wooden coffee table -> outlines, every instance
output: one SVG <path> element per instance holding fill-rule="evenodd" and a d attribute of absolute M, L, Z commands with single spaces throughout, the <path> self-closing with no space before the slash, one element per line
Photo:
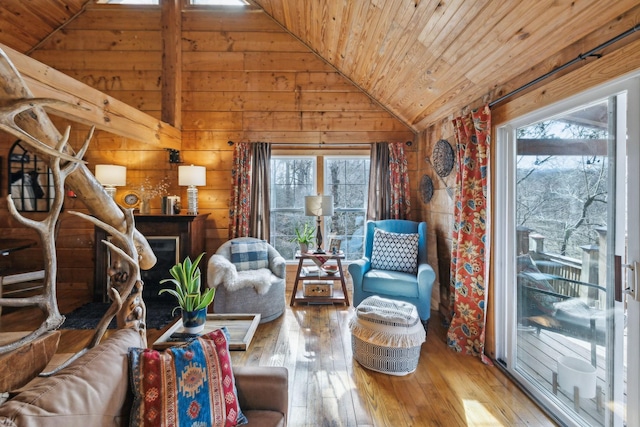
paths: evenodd
<path fill-rule="evenodd" d="M 230 335 L 229 346 L 229 350 L 246 350 L 250 344 L 261 318 L 261 314 L 212 314 L 207 314 L 207 319 L 204 331 L 197 335 L 202 335 L 224 326 L 226 327 Z M 181 318 L 179 318 L 168 330 L 153 343 L 153 348 L 159 350 L 184 343 L 195 335 L 186 334 L 184 330 Z"/>

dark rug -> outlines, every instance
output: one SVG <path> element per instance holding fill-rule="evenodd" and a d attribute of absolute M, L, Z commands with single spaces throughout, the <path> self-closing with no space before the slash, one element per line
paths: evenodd
<path fill-rule="evenodd" d="M 76 309 L 70 313 L 64 315 L 66 319 L 60 329 L 95 329 L 104 314 L 110 305 L 110 303 L 96 302 L 90 302 Z M 146 314 L 146 321 L 147 329 L 161 329 L 177 317 L 172 315 L 173 308 L 177 305 L 175 301 L 152 300 L 150 301 L 145 301 L 147 313 Z M 109 325 L 109 329 L 116 329 L 116 319 L 114 318 Z M 180 310 L 176 310 L 176 315 L 179 315 Z"/>

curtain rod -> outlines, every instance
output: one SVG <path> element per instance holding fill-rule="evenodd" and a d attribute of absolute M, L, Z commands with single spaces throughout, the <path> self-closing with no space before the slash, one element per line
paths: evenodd
<path fill-rule="evenodd" d="M 584 54 L 581 54 L 572 60 L 556 68 L 503 96 L 489 103 L 489 108 L 536 84 L 574 64 L 587 58 L 593 56 L 597 58 L 602 57 L 602 54 L 595 53 L 626 37 L 634 33 L 640 29 L 640 24 L 637 25 L 600 45 Z"/>
<path fill-rule="evenodd" d="M 295 142 L 271 142 L 270 144 L 273 146 L 289 146 L 293 145 L 301 147 L 314 149 L 319 148 L 339 148 L 343 147 L 352 148 L 370 148 L 376 142 L 366 143 L 356 143 L 358 142 L 350 143 L 307 143 Z M 413 143 L 410 139 L 403 143 L 408 147 L 412 146 Z M 235 142 L 230 140 L 226 143 L 230 146 L 234 146 Z M 262 142 L 256 141 L 249 141 L 249 143 L 260 143 Z"/>

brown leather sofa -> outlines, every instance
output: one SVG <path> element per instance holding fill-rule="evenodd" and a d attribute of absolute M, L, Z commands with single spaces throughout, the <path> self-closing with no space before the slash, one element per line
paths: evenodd
<path fill-rule="evenodd" d="M 0 406 L 0 426 L 20 427 L 43 426 L 77 427 L 96 426 L 128 426 L 133 395 L 129 387 L 128 348 L 143 346 L 139 334 L 130 328 L 116 331 L 105 341 L 53 376 L 45 378 L 36 378 Z M 288 410 L 288 371 L 281 367 L 233 367 L 240 405 L 249 422 L 248 426 L 286 426 Z"/>

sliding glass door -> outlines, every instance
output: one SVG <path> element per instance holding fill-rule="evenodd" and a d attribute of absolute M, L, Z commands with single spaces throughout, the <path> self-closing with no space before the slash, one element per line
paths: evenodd
<path fill-rule="evenodd" d="M 496 223 L 503 223 L 496 240 L 496 277 L 499 327 L 498 336 L 503 338 L 498 347 L 498 361 L 538 400 L 566 425 L 622 426 L 636 414 L 627 411 L 626 396 L 637 396 L 637 376 L 627 383 L 627 373 L 637 369 L 637 343 L 627 342 L 627 321 L 638 314 L 636 300 L 626 303 L 624 290 L 630 286 L 624 273 L 633 249 L 627 242 L 638 243 L 638 212 L 630 207 L 638 203 L 638 186 L 627 186 L 639 168 L 637 129 L 627 126 L 633 115 L 637 119 L 637 81 L 628 80 L 601 88 L 510 123 L 499 129 L 496 168 Z M 629 329 L 637 331 L 637 322 Z"/>

